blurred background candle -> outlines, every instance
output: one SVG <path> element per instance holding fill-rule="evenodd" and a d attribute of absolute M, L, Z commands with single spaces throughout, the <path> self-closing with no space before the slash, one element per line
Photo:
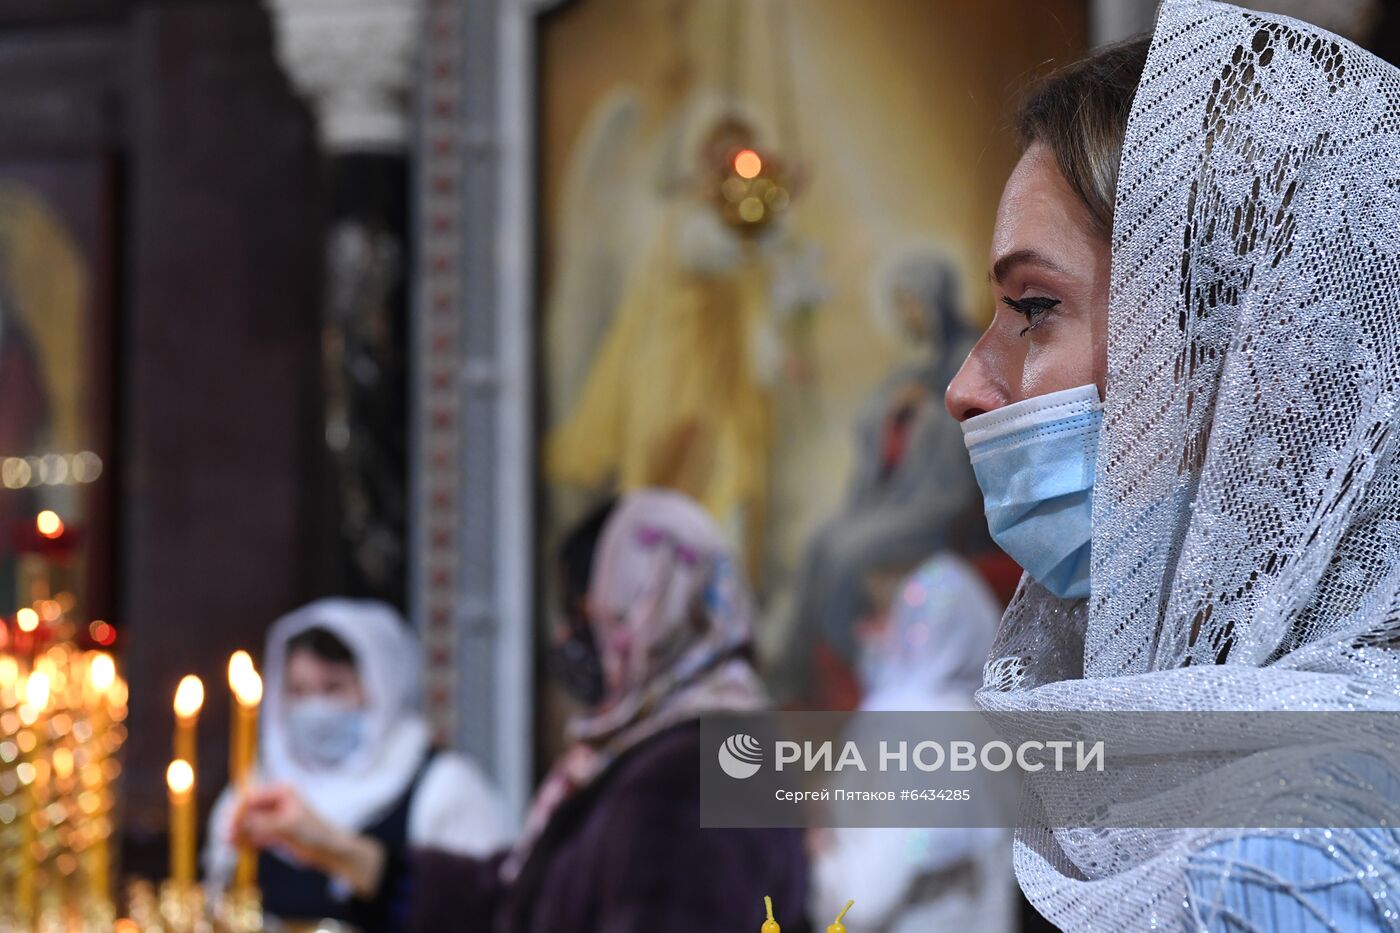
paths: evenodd
<path fill-rule="evenodd" d="M 23 701 L 23 672 L 17 659 L 10 654 L 0 654 L 0 928 L 15 925 L 19 904 L 19 887 L 26 859 L 27 789 L 21 787 L 16 772 L 17 766 L 26 760 L 21 754 L 19 709 Z"/>
<path fill-rule="evenodd" d="M 204 701 L 204 689 L 201 679 L 194 675 L 186 675 L 178 685 L 174 701 L 174 709 L 176 723 L 173 747 L 174 759 L 186 761 L 192 769 L 196 766 L 197 732 L 198 717 Z"/>
<path fill-rule="evenodd" d="M 241 793 L 246 791 L 252 779 L 255 766 L 258 715 L 262 694 L 262 682 L 248 654 L 238 650 L 230 659 L 228 671 L 230 686 L 234 696 L 230 759 L 230 781 Z M 235 890 L 251 889 L 256 883 L 257 865 L 256 852 L 244 845 L 239 850 L 234 886 Z"/>
<path fill-rule="evenodd" d="M 195 879 L 196 849 L 195 772 L 189 761 L 178 759 L 172 761 L 167 770 L 167 780 L 170 810 L 170 879 L 180 886 L 192 885 Z"/>
<path fill-rule="evenodd" d="M 47 672 L 41 669 L 31 673 L 27 680 L 25 688 L 25 699 L 28 715 L 22 714 L 22 718 L 34 723 L 42 715 L 48 704 L 50 695 L 51 681 Z"/>
<path fill-rule="evenodd" d="M 231 656 L 228 669 L 229 683 L 234 699 L 232 715 L 230 758 L 230 781 L 241 790 L 245 789 L 250 779 L 256 756 L 256 739 L 258 711 L 262 695 L 262 683 L 247 652 L 238 650 Z"/>
<path fill-rule="evenodd" d="M 40 829 L 34 815 L 40 813 L 43 800 L 39 765 L 44 762 L 43 733 L 43 718 L 49 701 L 51 682 L 47 672 L 37 669 L 30 672 L 20 692 L 19 720 L 21 727 L 18 737 L 20 750 L 23 757 L 16 769 L 18 784 L 27 790 L 29 818 L 22 821 L 24 832 L 17 897 L 21 917 L 32 917 L 36 906 L 39 843 Z"/>
<path fill-rule="evenodd" d="M 86 764 L 80 775 L 84 798 L 80 803 L 80 809 L 89 821 L 90 843 L 85 850 L 86 873 L 95 896 L 100 901 L 108 901 L 112 894 L 110 878 L 110 830 L 106 783 L 101 774 L 106 757 L 105 746 L 111 723 L 111 695 L 117 680 L 115 663 L 111 655 L 101 651 L 87 653 L 86 677 L 88 724 L 83 739 L 89 751 Z"/>

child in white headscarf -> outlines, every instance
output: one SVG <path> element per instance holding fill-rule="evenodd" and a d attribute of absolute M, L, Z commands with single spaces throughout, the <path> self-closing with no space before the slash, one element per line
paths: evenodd
<path fill-rule="evenodd" d="M 431 847 L 468 855 L 492 851 L 507 838 L 501 802 L 477 766 L 461 756 L 435 749 L 417 705 L 420 664 L 418 645 L 398 612 L 381 602 L 324 599 L 280 619 L 269 632 L 263 666 L 265 685 L 259 760 L 259 825 L 274 828 L 282 843 L 261 853 L 259 879 L 266 911 L 278 917 L 344 919 L 367 931 L 400 928 L 408 848 Z M 322 873 L 299 861 L 297 840 L 318 841 L 337 836 L 344 852 L 381 851 L 384 863 L 374 890 L 357 889 L 353 863 L 343 872 Z M 227 884 L 235 861 L 232 839 L 237 794 L 231 788 L 222 795 L 213 813 L 206 870 L 215 885 Z M 379 847 L 356 847 L 356 839 L 375 839 Z"/>
<path fill-rule="evenodd" d="M 843 827 L 832 830 L 814 859 L 811 916 L 834 916 L 853 891 L 859 894 L 862 916 L 873 928 L 890 933 L 921 933 L 935 929 L 964 933 L 1002 933 L 1012 929 L 1015 904 L 1010 832 L 998 829 L 960 828 L 881 828 Z M 992 594 L 971 566 L 950 552 L 941 552 L 906 580 L 887 620 L 864 639 L 859 653 L 863 711 L 971 711 L 1001 611 Z"/>

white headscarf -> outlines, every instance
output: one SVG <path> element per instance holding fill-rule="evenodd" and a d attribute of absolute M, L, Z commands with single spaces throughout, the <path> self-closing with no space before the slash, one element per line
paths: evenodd
<path fill-rule="evenodd" d="M 281 618 L 269 631 L 262 666 L 264 688 L 257 781 L 291 785 L 313 810 L 335 825 L 352 830 L 364 830 L 386 815 L 407 791 L 427 759 L 431 747 L 430 731 L 418 708 L 421 661 L 418 642 L 398 612 L 386 604 L 369 600 L 322 599 Z M 312 628 L 323 628 L 344 643 L 353 655 L 366 701 L 367 722 L 360 747 L 342 764 L 332 769 L 308 767 L 293 749 L 286 719 L 285 674 L 288 642 Z M 501 800 L 481 770 L 464 756 L 440 751 L 427 766 L 410 802 L 407 827 L 409 845 L 469 855 L 486 855 L 509 840 Z M 205 870 L 215 887 L 227 882 L 235 860 L 229 837 L 238 799 L 231 787 L 222 794 L 211 815 Z"/>
<path fill-rule="evenodd" d="M 1107 389 L 1094 488 L 1092 594 L 1088 601 L 1062 601 L 1026 578 L 1005 615 L 979 700 L 994 710 L 1393 710 L 1400 705 L 1400 654 L 1392 649 L 1400 604 L 1400 446 L 1394 433 L 1400 395 L 1400 78 L 1395 69 L 1336 37 L 1296 21 L 1197 0 L 1169 0 L 1162 8 L 1122 149 L 1112 242 Z M 1017 873 L 1028 896 L 1051 920 L 1068 929 L 1183 929 L 1187 860 L 1224 831 L 1030 830 L 1018 837 Z M 1398 884 L 1394 853 L 1377 859 L 1355 832 L 1335 831 L 1320 846 L 1375 869 L 1358 883 L 1382 898 Z"/>
<path fill-rule="evenodd" d="M 863 698 L 859 708 L 869 711 L 936 710 L 971 710 L 974 691 L 981 685 L 983 668 L 991 649 L 1000 608 L 990 590 L 967 562 L 948 551 L 931 558 L 903 583 L 887 629 L 876 643 L 862 650 L 861 671 Z"/>
<path fill-rule="evenodd" d="M 430 730 L 416 707 L 422 660 L 417 642 L 399 614 L 385 603 L 324 598 L 281 618 L 269 631 L 263 665 L 265 688 L 261 720 L 260 777 L 263 782 L 291 784 L 314 809 L 340 825 L 358 829 L 370 825 L 398 800 L 422 765 L 430 746 Z M 315 627 L 326 630 L 344 643 L 353 655 L 365 698 L 367 723 L 360 747 L 342 764 L 331 770 L 306 766 L 292 746 L 287 725 L 287 701 L 284 684 L 288 642 Z"/>
<path fill-rule="evenodd" d="M 924 933 L 931 930 L 953 930 L 962 933 L 1003 933 L 1013 927 L 1014 885 L 1011 875 L 1010 832 L 992 828 L 894 828 L 838 827 L 830 831 L 829 844 L 812 857 L 810 916 L 833 916 L 853 892 L 859 897 L 864 921 L 890 933 Z M 942 552 L 925 563 L 905 581 L 885 632 L 861 651 L 862 711 L 965 711 L 971 709 L 1001 611 L 993 595 L 971 565 L 950 552 Z"/>

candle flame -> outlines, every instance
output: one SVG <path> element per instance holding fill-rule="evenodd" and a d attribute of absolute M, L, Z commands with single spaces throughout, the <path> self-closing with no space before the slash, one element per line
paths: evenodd
<path fill-rule="evenodd" d="M 239 683 L 246 673 L 255 671 L 251 657 L 247 651 L 239 649 L 230 656 L 228 667 L 228 681 L 231 689 L 237 691 Z"/>
<path fill-rule="evenodd" d="M 35 522 L 36 531 L 43 537 L 49 539 L 55 539 L 63 535 L 64 529 L 64 523 L 58 514 L 52 510 L 45 509 L 37 514 Z"/>
<path fill-rule="evenodd" d="M 182 759 L 176 759 L 169 764 L 166 775 L 168 788 L 173 794 L 182 795 L 189 793 L 193 789 L 195 775 L 192 766 L 186 761 Z"/>
<path fill-rule="evenodd" d="M 39 623 L 39 617 L 37 612 L 33 608 L 26 607 L 18 610 L 16 614 L 16 621 L 20 630 L 27 633 L 35 631 Z"/>
<path fill-rule="evenodd" d="M 112 657 L 104 652 L 94 652 L 89 663 L 88 675 L 90 684 L 96 691 L 104 693 L 110 688 L 115 681 L 116 675 L 115 663 Z"/>
<path fill-rule="evenodd" d="M 50 698 L 51 682 L 48 674 L 42 671 L 34 671 L 28 678 L 25 688 L 25 698 L 27 706 L 35 712 L 42 711 L 48 704 Z"/>
<path fill-rule="evenodd" d="M 733 163 L 735 171 L 739 176 L 745 179 L 754 179 L 761 173 L 763 165 L 762 160 L 758 153 L 751 149 L 743 149 L 734 156 Z"/>
<path fill-rule="evenodd" d="M 61 746 L 52 750 L 52 765 L 55 776 L 61 780 L 66 780 L 73 775 L 75 764 L 75 757 L 72 750 L 66 747 Z"/>
<path fill-rule="evenodd" d="M 235 696 L 239 704 L 244 707 L 257 707 L 262 699 L 263 690 L 262 677 L 250 666 L 245 670 L 240 671 L 237 681 L 231 684 Z"/>
<path fill-rule="evenodd" d="M 177 717 L 181 719 L 189 719 L 197 716 L 201 709 L 204 701 L 204 689 L 201 679 L 194 675 L 186 675 L 180 682 L 177 688 L 174 701 L 174 710 Z"/>

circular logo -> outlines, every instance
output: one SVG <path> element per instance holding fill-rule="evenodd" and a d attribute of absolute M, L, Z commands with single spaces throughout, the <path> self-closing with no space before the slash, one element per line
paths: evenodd
<path fill-rule="evenodd" d="M 746 779 L 753 776 L 761 767 L 763 758 L 761 746 L 757 739 L 747 734 L 736 734 L 730 736 L 720 747 L 718 755 L 719 763 L 725 774 L 734 779 Z"/>

